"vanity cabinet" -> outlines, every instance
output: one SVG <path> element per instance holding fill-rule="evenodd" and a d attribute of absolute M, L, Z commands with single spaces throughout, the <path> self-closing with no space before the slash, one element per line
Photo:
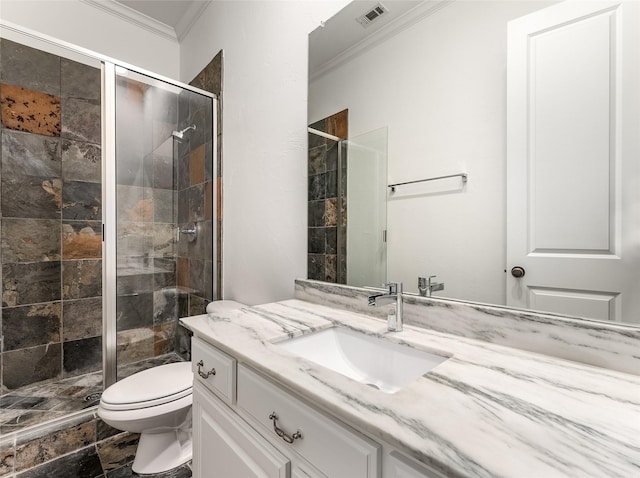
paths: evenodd
<path fill-rule="evenodd" d="M 254 477 L 285 478 L 442 478 L 438 474 L 418 465 L 387 445 L 378 443 L 340 421 L 313 407 L 253 369 L 194 336 L 193 345 L 194 392 L 193 397 L 194 444 L 193 460 L 194 478 L 249 478 Z"/>
<path fill-rule="evenodd" d="M 194 435 L 193 464 L 195 477 L 260 478 L 290 478 L 290 460 L 267 442 L 254 430 L 217 399 L 200 384 L 195 382 L 193 394 L 193 409 Z"/>
<path fill-rule="evenodd" d="M 373 441 L 309 406 L 244 365 L 239 364 L 237 375 L 237 406 L 251 417 L 253 422 L 260 425 L 264 433 L 281 439 L 283 444 L 301 456 L 327 477 L 364 478 L 377 478 L 380 458 L 380 446 Z"/>

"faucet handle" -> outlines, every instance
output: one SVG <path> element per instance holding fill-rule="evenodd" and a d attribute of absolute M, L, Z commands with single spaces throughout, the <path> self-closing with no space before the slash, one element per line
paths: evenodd
<path fill-rule="evenodd" d="M 383 285 L 387 288 L 389 293 L 392 294 L 402 293 L 403 291 L 403 283 L 401 282 L 395 282 L 391 281 Z"/>
<path fill-rule="evenodd" d="M 421 296 L 426 296 L 430 297 L 432 291 L 437 283 L 433 282 L 432 284 L 432 279 L 436 278 L 436 275 L 430 275 L 426 277 L 418 277 L 418 289 Z"/>

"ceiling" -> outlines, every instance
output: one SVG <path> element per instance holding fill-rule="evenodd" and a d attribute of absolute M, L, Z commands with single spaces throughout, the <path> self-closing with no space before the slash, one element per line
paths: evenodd
<path fill-rule="evenodd" d="M 118 2 L 171 27 L 175 28 L 186 13 L 191 5 L 198 2 L 196 0 L 118 0 Z"/>
<path fill-rule="evenodd" d="M 350 2 L 339 12 L 309 34 L 309 77 L 311 81 L 365 51 L 374 45 L 387 39 L 411 26 L 449 4 L 451 0 L 381 0 L 363 0 Z M 382 7 L 385 12 L 377 17 L 365 26 L 361 24 L 361 17 L 377 7 Z"/>
<path fill-rule="evenodd" d="M 211 2 L 211 0 L 99 0 L 85 0 L 86 2 L 115 14 L 129 21 L 145 28 L 178 41 L 182 39 Z"/>
<path fill-rule="evenodd" d="M 384 1 L 384 7 L 385 13 L 364 28 L 356 19 L 381 4 L 376 0 L 365 1 L 351 2 L 336 14 L 311 33 L 309 39 L 309 72 L 315 72 L 325 64 L 355 45 L 365 41 L 370 37 L 399 19 L 409 11 L 422 3 L 422 0 L 404 0 Z"/>

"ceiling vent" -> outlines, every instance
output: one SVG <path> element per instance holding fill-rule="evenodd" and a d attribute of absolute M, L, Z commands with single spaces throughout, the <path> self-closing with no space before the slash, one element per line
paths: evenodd
<path fill-rule="evenodd" d="M 378 3 L 375 7 L 359 17 L 355 19 L 365 28 L 369 26 L 373 22 L 377 20 L 388 11 L 387 8 L 380 3 Z"/>

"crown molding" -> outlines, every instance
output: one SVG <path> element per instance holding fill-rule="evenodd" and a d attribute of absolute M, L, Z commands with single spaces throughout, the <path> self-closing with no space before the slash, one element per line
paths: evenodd
<path fill-rule="evenodd" d="M 384 42 L 439 11 L 454 2 L 456 0 L 427 0 L 404 14 L 355 44 L 346 49 L 314 70 L 309 72 L 309 81 L 313 81 L 332 71 L 356 57 L 376 46 Z"/>
<path fill-rule="evenodd" d="M 176 26 L 175 31 L 178 41 L 180 41 L 184 38 L 211 3 L 211 0 L 206 1 L 198 1 L 191 4 Z"/>
<path fill-rule="evenodd" d="M 121 4 L 114 0 L 79 0 L 83 3 L 103 11 L 135 25 L 157 35 L 178 43 L 178 36 L 173 28 L 168 25 L 139 12 L 125 5 Z M 191 26 L 195 21 L 195 17 L 190 24 Z"/>

